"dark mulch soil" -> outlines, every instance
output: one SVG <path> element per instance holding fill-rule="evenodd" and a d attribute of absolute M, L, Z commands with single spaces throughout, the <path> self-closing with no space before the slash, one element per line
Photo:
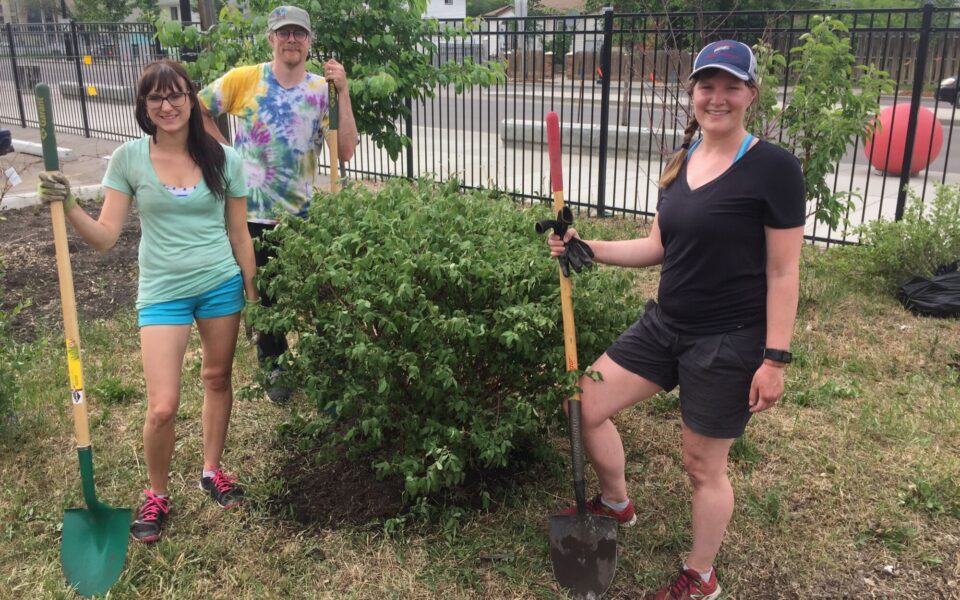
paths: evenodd
<path fill-rule="evenodd" d="M 285 444 L 285 460 L 278 470 L 285 482 L 285 489 L 277 496 L 268 501 L 269 510 L 284 518 L 291 518 L 298 523 L 328 529 L 336 529 L 343 526 L 358 526 L 381 522 L 402 513 L 402 482 L 397 479 L 378 481 L 368 461 L 351 462 L 344 458 L 322 465 L 314 464 L 313 450 L 301 450 L 294 444 Z"/>
<path fill-rule="evenodd" d="M 60 329 L 62 318 L 53 236 L 49 210 L 40 206 L 0 212 L 0 309 L 7 313 L 20 303 L 29 303 L 11 323 L 12 334 L 20 341 L 32 340 L 42 331 L 49 328 Z M 119 309 L 134 306 L 137 290 L 137 258 L 140 235 L 139 221 L 133 208 L 116 247 L 101 255 L 76 235 L 67 223 L 71 263 L 78 313 L 81 320 L 108 318 Z M 92 216 L 98 216 L 99 204 L 85 207 Z"/>

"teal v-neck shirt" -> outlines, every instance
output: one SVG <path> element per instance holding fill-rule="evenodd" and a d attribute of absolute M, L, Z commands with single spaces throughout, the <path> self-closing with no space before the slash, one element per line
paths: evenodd
<path fill-rule="evenodd" d="M 153 304 L 195 296 L 215 288 L 240 272 L 227 236 L 225 202 L 214 196 L 203 181 L 186 197 L 178 198 L 159 181 L 149 156 L 151 137 L 144 137 L 124 143 L 113 153 L 103 180 L 103 186 L 129 195 L 138 207 L 142 232 L 139 247 L 139 279 L 137 309 Z M 247 191 L 243 176 L 241 159 L 232 147 L 223 146 L 226 154 L 225 181 L 226 197 L 246 199 Z"/>

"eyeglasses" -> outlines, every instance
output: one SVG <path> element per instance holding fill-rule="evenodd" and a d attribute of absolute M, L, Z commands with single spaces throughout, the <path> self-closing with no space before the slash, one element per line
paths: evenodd
<path fill-rule="evenodd" d="M 297 41 L 305 41 L 309 35 L 307 31 L 298 28 L 296 29 L 282 29 L 274 31 L 274 33 L 280 41 L 285 41 L 292 37 Z"/>
<path fill-rule="evenodd" d="M 158 94 L 150 94 L 145 97 L 146 103 L 149 108 L 160 108 L 165 100 L 167 101 L 171 107 L 179 107 L 184 105 L 188 96 L 188 94 L 181 92 L 174 92 L 165 96 Z"/>

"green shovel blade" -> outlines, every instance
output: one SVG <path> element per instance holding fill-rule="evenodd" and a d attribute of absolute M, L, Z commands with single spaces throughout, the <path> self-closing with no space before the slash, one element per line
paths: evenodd
<path fill-rule="evenodd" d="M 87 597 L 99 594 L 105 594 L 119 577 L 124 565 L 127 551 L 131 513 L 131 509 L 118 509 L 107 506 L 96 499 L 93 484 L 93 469 L 91 448 L 78 448 L 82 484 L 87 509 L 66 509 L 64 515 L 61 549 L 62 567 L 67 580 L 80 595 Z"/>

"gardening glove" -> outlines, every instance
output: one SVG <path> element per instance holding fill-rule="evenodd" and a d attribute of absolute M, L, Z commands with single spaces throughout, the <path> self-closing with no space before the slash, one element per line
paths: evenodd
<path fill-rule="evenodd" d="M 579 274 L 583 268 L 588 268 L 592 266 L 594 253 L 587 243 L 577 237 L 573 237 L 565 243 L 565 252 L 557 257 L 562 272 L 565 277 L 569 277 L 571 267 Z M 557 219 L 540 221 L 536 225 L 537 232 L 542 234 L 552 229 L 562 239 L 567 230 L 573 223 L 573 213 L 567 206 L 557 213 Z"/>
<path fill-rule="evenodd" d="M 42 202 L 46 204 L 53 202 L 63 202 L 64 213 L 77 204 L 75 198 L 71 193 L 69 180 L 60 171 L 46 171 L 39 174 L 40 182 L 38 186 L 38 195 Z"/>

